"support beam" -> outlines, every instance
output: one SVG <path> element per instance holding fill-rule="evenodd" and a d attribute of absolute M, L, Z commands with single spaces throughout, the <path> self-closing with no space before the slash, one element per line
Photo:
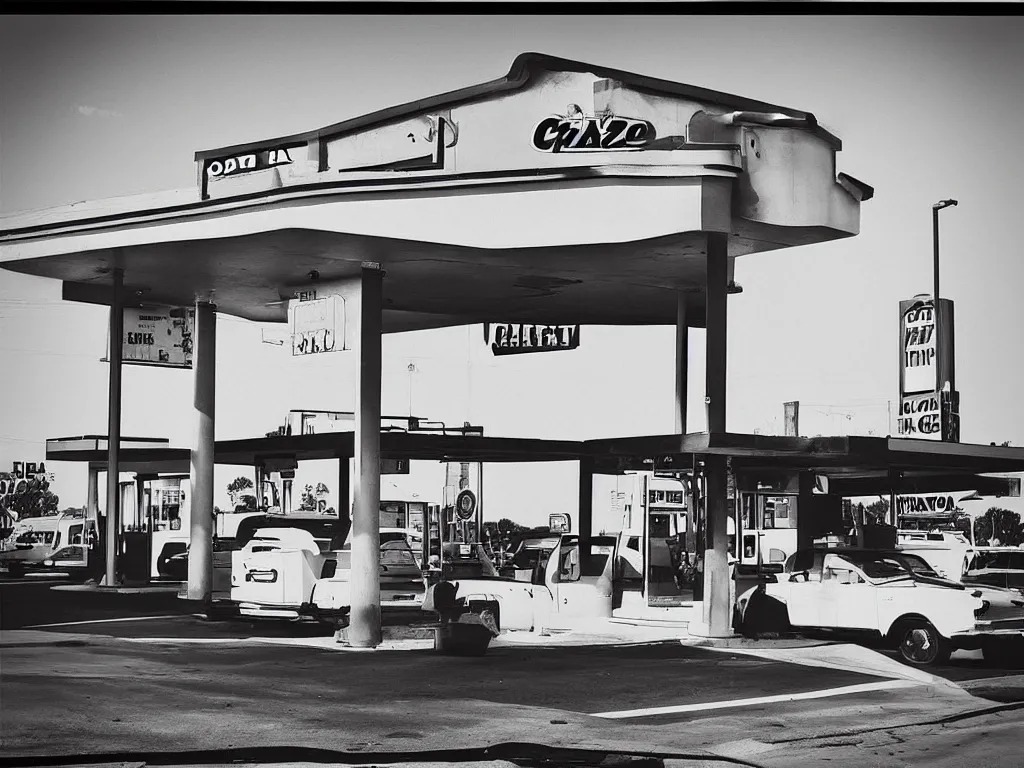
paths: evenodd
<path fill-rule="evenodd" d="M 815 483 L 815 475 L 810 472 L 800 472 L 798 478 L 797 519 L 797 549 L 812 549 L 814 538 L 820 535 L 816 513 L 816 499 L 813 491 Z"/>
<path fill-rule="evenodd" d="M 727 469 L 725 456 L 711 454 L 705 457 L 706 495 L 706 515 L 702 615 L 703 624 L 708 637 L 725 637 L 731 635 L 730 567 L 728 561 L 728 525 L 729 509 L 727 501 Z"/>
<path fill-rule="evenodd" d="M 187 596 L 189 600 L 207 602 L 212 595 L 213 559 L 213 510 L 214 488 L 216 349 L 216 314 L 214 305 L 207 302 L 197 302 L 195 315 L 195 346 L 193 358 L 194 396 L 194 430 L 190 456 L 191 517 Z"/>
<path fill-rule="evenodd" d="M 578 534 L 581 563 L 581 567 L 590 559 L 593 531 L 593 487 L 594 459 L 588 456 L 580 457 L 579 464 Z"/>
<path fill-rule="evenodd" d="M 726 388 L 727 332 L 728 236 L 721 233 L 707 233 L 707 287 L 706 310 L 706 388 L 707 432 L 720 433 L 726 431 Z"/>
<path fill-rule="evenodd" d="M 688 334 L 689 329 L 686 315 L 688 302 L 686 293 L 679 292 L 677 302 L 677 315 L 675 347 L 675 429 L 677 434 L 687 434 L 688 355 L 689 351 Z"/>
<path fill-rule="evenodd" d="M 353 508 L 350 624 L 347 636 L 349 644 L 355 647 L 374 648 L 382 641 L 380 602 L 379 563 L 379 523 L 380 477 L 382 285 L 383 273 L 377 268 L 363 267 L 359 295 L 359 315 L 356 345 L 359 363 L 356 393 L 355 448 L 355 476 Z"/>
<path fill-rule="evenodd" d="M 146 482 L 154 476 L 136 473 L 135 487 L 136 499 L 136 516 L 140 529 L 146 533 L 146 570 L 141 576 L 141 582 L 148 584 L 152 577 L 152 536 L 151 523 L 146 508 L 144 488 Z"/>
<path fill-rule="evenodd" d="M 123 328 L 123 269 L 115 268 L 113 272 L 113 285 L 110 310 L 109 331 L 109 357 L 107 486 L 106 511 L 106 564 L 104 586 L 115 586 L 118 580 L 117 559 L 120 542 L 120 518 L 119 459 L 121 420 L 122 360 Z"/>
<path fill-rule="evenodd" d="M 340 519 L 345 519 L 346 514 L 351 521 L 351 472 L 350 461 L 348 457 L 340 457 L 338 460 L 339 464 L 338 471 L 338 513 Z"/>
<path fill-rule="evenodd" d="M 99 537 L 92 543 L 88 535 L 93 525 L 98 535 L 102 531 L 99 518 L 99 474 L 100 470 L 98 466 L 90 462 L 88 466 L 88 478 L 86 508 L 86 518 L 85 535 L 89 548 L 87 554 L 87 570 L 91 578 L 105 570 L 105 558 L 102 557 L 99 549 L 105 538 Z"/>

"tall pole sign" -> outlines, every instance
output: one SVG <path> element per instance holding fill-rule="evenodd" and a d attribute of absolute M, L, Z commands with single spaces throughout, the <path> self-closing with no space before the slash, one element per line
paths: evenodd
<path fill-rule="evenodd" d="M 954 329 L 953 301 L 940 298 L 937 313 L 932 296 L 921 295 L 900 302 L 900 406 L 897 430 L 902 437 L 959 442 L 959 394 L 955 388 Z"/>

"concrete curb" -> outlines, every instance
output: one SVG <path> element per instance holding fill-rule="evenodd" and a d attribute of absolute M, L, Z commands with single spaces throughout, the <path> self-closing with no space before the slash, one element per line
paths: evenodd
<path fill-rule="evenodd" d="M 96 593 L 105 594 L 154 594 L 177 593 L 180 589 L 180 584 L 176 583 L 141 586 L 104 586 L 84 584 L 57 585 L 49 587 L 51 590 L 58 591 Z"/>

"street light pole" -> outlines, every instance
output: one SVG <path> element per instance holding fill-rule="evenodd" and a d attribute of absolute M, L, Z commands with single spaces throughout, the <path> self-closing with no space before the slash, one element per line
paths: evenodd
<path fill-rule="evenodd" d="M 933 205 L 933 308 L 934 348 L 936 352 L 936 392 L 941 391 L 943 384 L 940 380 L 941 374 L 941 367 L 938 360 L 939 340 L 939 311 L 940 285 L 939 276 L 940 272 L 939 247 L 939 211 L 947 207 L 959 205 L 957 200 L 947 199 Z"/>

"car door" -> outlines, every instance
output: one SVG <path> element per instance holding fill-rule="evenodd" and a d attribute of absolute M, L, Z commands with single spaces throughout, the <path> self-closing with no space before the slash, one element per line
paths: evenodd
<path fill-rule="evenodd" d="M 568 541 L 563 537 L 548 562 L 545 573 L 545 584 L 551 592 L 554 602 L 554 612 L 559 620 L 564 621 L 588 618 L 610 617 L 612 609 L 612 563 L 610 547 L 591 545 L 591 553 L 586 563 L 582 562 L 578 540 Z"/>
<path fill-rule="evenodd" d="M 88 550 L 84 534 L 85 526 L 84 522 L 71 524 L 67 529 L 66 540 L 55 554 L 54 561 L 55 567 L 67 567 L 84 568 L 87 564 Z"/>
<path fill-rule="evenodd" d="M 806 570 L 810 578 L 805 580 L 802 572 L 795 574 L 796 580 L 787 583 L 788 593 L 786 599 L 790 623 L 797 626 L 832 628 L 836 625 L 837 613 L 834 601 L 834 585 L 828 583 L 826 576 L 827 565 L 836 556 L 828 555 L 823 557 L 815 552 L 812 567 Z"/>
<path fill-rule="evenodd" d="M 872 630 L 877 628 L 878 620 L 877 607 L 878 587 L 868 581 L 864 574 L 854 567 L 836 558 L 826 568 L 822 575 L 822 582 L 826 587 L 822 597 L 828 601 L 826 616 L 831 616 L 834 622 L 829 625 L 840 629 L 861 630 Z"/>

